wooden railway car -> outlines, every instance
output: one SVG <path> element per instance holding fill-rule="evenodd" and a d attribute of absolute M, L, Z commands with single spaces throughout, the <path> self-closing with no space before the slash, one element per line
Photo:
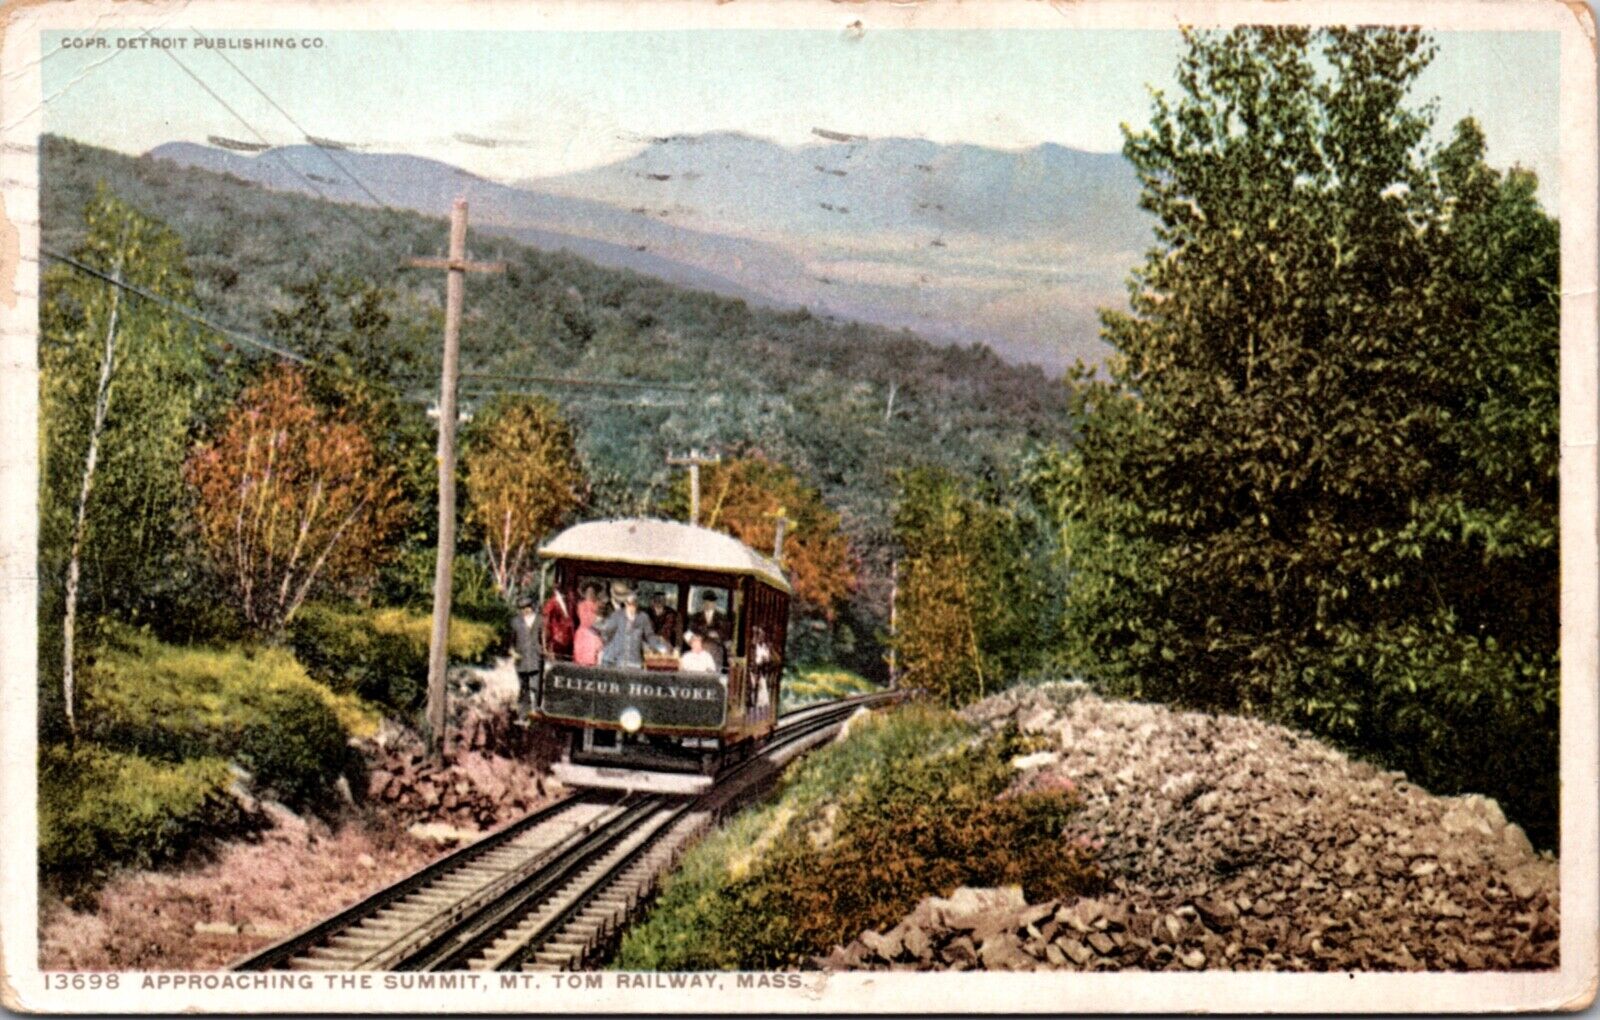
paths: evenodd
<path fill-rule="evenodd" d="M 572 652 L 548 649 L 535 700 L 535 715 L 566 733 L 566 749 L 552 773 L 567 784 L 685 793 L 706 789 L 726 762 L 745 757 L 771 733 L 776 722 L 791 589 L 779 565 L 726 534 L 681 523 L 650 519 L 625 519 L 584 523 L 565 530 L 539 549 L 539 557 L 553 564 L 554 585 L 580 628 Z M 611 648 L 594 659 L 598 637 L 580 633 L 587 619 L 601 632 L 607 615 L 623 613 L 629 593 L 636 598 L 637 612 L 652 617 L 651 632 L 662 631 L 637 662 Z M 716 638 L 715 671 L 684 669 L 689 633 Z M 708 619 L 703 610 L 710 603 L 716 607 Z"/>

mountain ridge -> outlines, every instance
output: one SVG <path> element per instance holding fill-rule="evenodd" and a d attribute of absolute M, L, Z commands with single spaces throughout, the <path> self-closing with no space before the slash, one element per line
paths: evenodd
<path fill-rule="evenodd" d="M 638 152 L 617 162 L 568 174 L 502 183 L 425 156 L 289 146 L 249 155 L 191 142 L 165 143 L 147 155 L 238 177 L 271 188 L 371 206 L 370 191 L 386 204 L 436 214 L 461 193 L 473 204 L 473 226 L 544 247 L 566 248 L 593 261 L 767 306 L 800 308 L 916 332 L 943 342 L 986 342 L 1010 361 L 1060 370 L 1075 360 L 1098 361 L 1106 352 L 1098 337 L 1098 308 L 1122 302 L 1124 277 L 1148 238 L 1148 226 L 1137 206 L 1137 182 L 1121 155 L 1086 152 L 1049 142 L 1014 151 L 901 137 L 809 142 L 791 147 L 738 131 L 646 139 Z"/>

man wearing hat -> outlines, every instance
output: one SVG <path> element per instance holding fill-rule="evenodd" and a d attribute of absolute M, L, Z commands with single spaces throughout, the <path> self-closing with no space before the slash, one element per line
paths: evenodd
<path fill-rule="evenodd" d="M 686 624 L 686 631 L 698 634 L 704 642 L 704 648 L 712 657 L 719 671 L 725 667 L 725 643 L 729 635 L 727 616 L 718 610 L 718 598 L 715 591 L 707 590 L 702 592 L 698 609 Z"/>
<path fill-rule="evenodd" d="M 677 611 L 667 605 L 665 593 L 658 590 L 652 593 L 649 606 L 646 611 L 651 620 L 656 636 L 670 648 L 677 645 L 679 632 Z"/>
<path fill-rule="evenodd" d="M 532 710 L 532 692 L 538 676 L 542 669 L 542 658 L 538 617 L 533 601 L 525 597 L 518 601 L 518 612 L 511 618 L 511 650 L 519 683 L 517 705 L 518 719 L 524 717 Z"/>
<path fill-rule="evenodd" d="M 646 645 L 654 648 L 659 645 L 649 615 L 639 608 L 637 595 L 632 589 L 613 586 L 613 598 L 620 601 L 621 609 L 612 613 L 596 627 L 604 645 L 600 663 L 605 666 L 643 668 L 643 650 Z"/>

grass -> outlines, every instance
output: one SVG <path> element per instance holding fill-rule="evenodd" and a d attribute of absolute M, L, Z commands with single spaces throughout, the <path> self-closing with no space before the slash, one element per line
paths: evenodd
<path fill-rule="evenodd" d="M 881 690 L 881 686 L 853 672 L 833 667 L 821 668 L 802 668 L 794 676 L 785 678 L 781 694 L 781 712 L 820 701 L 831 700 Z"/>
<path fill-rule="evenodd" d="M 172 646 L 139 632 L 118 631 L 101 651 L 84 688 L 85 734 L 105 747 L 172 762 L 212 756 L 228 759 L 250 773 L 258 787 L 295 807 L 314 802 L 349 764 L 349 724 L 360 730 L 376 727 L 376 718 L 353 698 L 339 696 L 311 679 L 286 648 L 240 646 Z"/>
<path fill-rule="evenodd" d="M 239 828 L 245 821 L 241 807 L 228 791 L 234 778 L 226 760 L 210 755 L 175 763 L 159 761 L 82 742 L 76 746 L 46 745 L 39 753 L 39 857 L 41 868 L 58 886 L 75 889 L 96 883 L 114 865 L 141 867 L 176 859 L 198 842 L 215 833 Z"/>
<path fill-rule="evenodd" d="M 355 695 L 336 693 L 311 679 L 286 648 L 243 646 L 174 646 L 126 626 L 108 625 L 83 677 L 80 736 L 74 744 L 45 744 L 40 751 L 39 863 L 44 877 L 61 888 L 81 888 L 95 883 L 117 865 L 140 867 L 177 859 L 200 842 L 240 831 L 253 822 L 230 789 L 247 774 L 255 791 L 301 808 L 326 802 L 335 781 L 357 765 L 349 737 L 376 732 L 381 716 Z"/>
<path fill-rule="evenodd" d="M 406 609 L 315 604 L 304 607 L 290 628 L 290 642 L 296 656 L 312 677 L 338 692 L 352 694 L 404 713 L 417 707 L 425 694 L 431 623 L 430 615 Z M 480 662 L 496 644 L 499 634 L 495 626 L 453 616 L 448 641 L 449 659 L 458 662 Z"/>
<path fill-rule="evenodd" d="M 919 705 L 872 716 L 845 741 L 819 750 L 792 769 L 770 803 L 744 814 L 688 852 L 647 918 L 625 935 L 614 966 L 629 970 L 767 969 L 797 966 L 868 929 L 892 926 L 926 895 L 946 895 L 959 886 L 1020 885 L 1032 900 L 1091 890 L 1099 881 L 1092 860 L 1060 837 L 1074 803 L 1068 790 L 1052 789 L 1005 795 L 1014 775 L 1008 760 L 1023 746 L 1012 731 L 986 740 L 951 712 Z"/>

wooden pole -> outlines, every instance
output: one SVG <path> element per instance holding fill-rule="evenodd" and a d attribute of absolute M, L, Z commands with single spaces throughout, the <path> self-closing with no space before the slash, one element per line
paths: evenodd
<path fill-rule="evenodd" d="M 668 455 L 667 463 L 672 466 L 685 466 L 689 467 L 690 487 L 690 505 L 689 524 L 698 525 L 700 510 L 700 466 L 705 465 L 715 465 L 721 463 L 721 455 L 703 456 L 698 449 L 691 449 L 690 454 L 683 456 Z"/>
<path fill-rule="evenodd" d="M 781 568 L 783 551 L 787 528 L 796 522 L 787 516 L 785 507 L 780 506 L 776 511 L 765 515 L 766 516 L 775 518 L 775 532 L 773 558 Z"/>
<path fill-rule="evenodd" d="M 890 640 L 888 661 L 890 688 L 898 689 L 898 665 L 897 648 L 898 644 L 897 617 L 898 585 L 898 557 L 891 562 L 891 584 L 889 614 L 889 628 Z"/>
<path fill-rule="evenodd" d="M 447 692 L 446 677 L 456 526 L 456 436 L 460 323 L 463 311 L 465 275 L 467 271 L 499 271 L 504 265 L 468 262 L 465 250 L 468 204 L 464 198 L 457 198 L 452 206 L 448 259 L 412 259 L 411 266 L 446 269 L 446 309 L 438 426 L 438 538 L 429 657 L 427 719 L 431 752 L 436 759 L 442 757 L 447 716 Z"/>

